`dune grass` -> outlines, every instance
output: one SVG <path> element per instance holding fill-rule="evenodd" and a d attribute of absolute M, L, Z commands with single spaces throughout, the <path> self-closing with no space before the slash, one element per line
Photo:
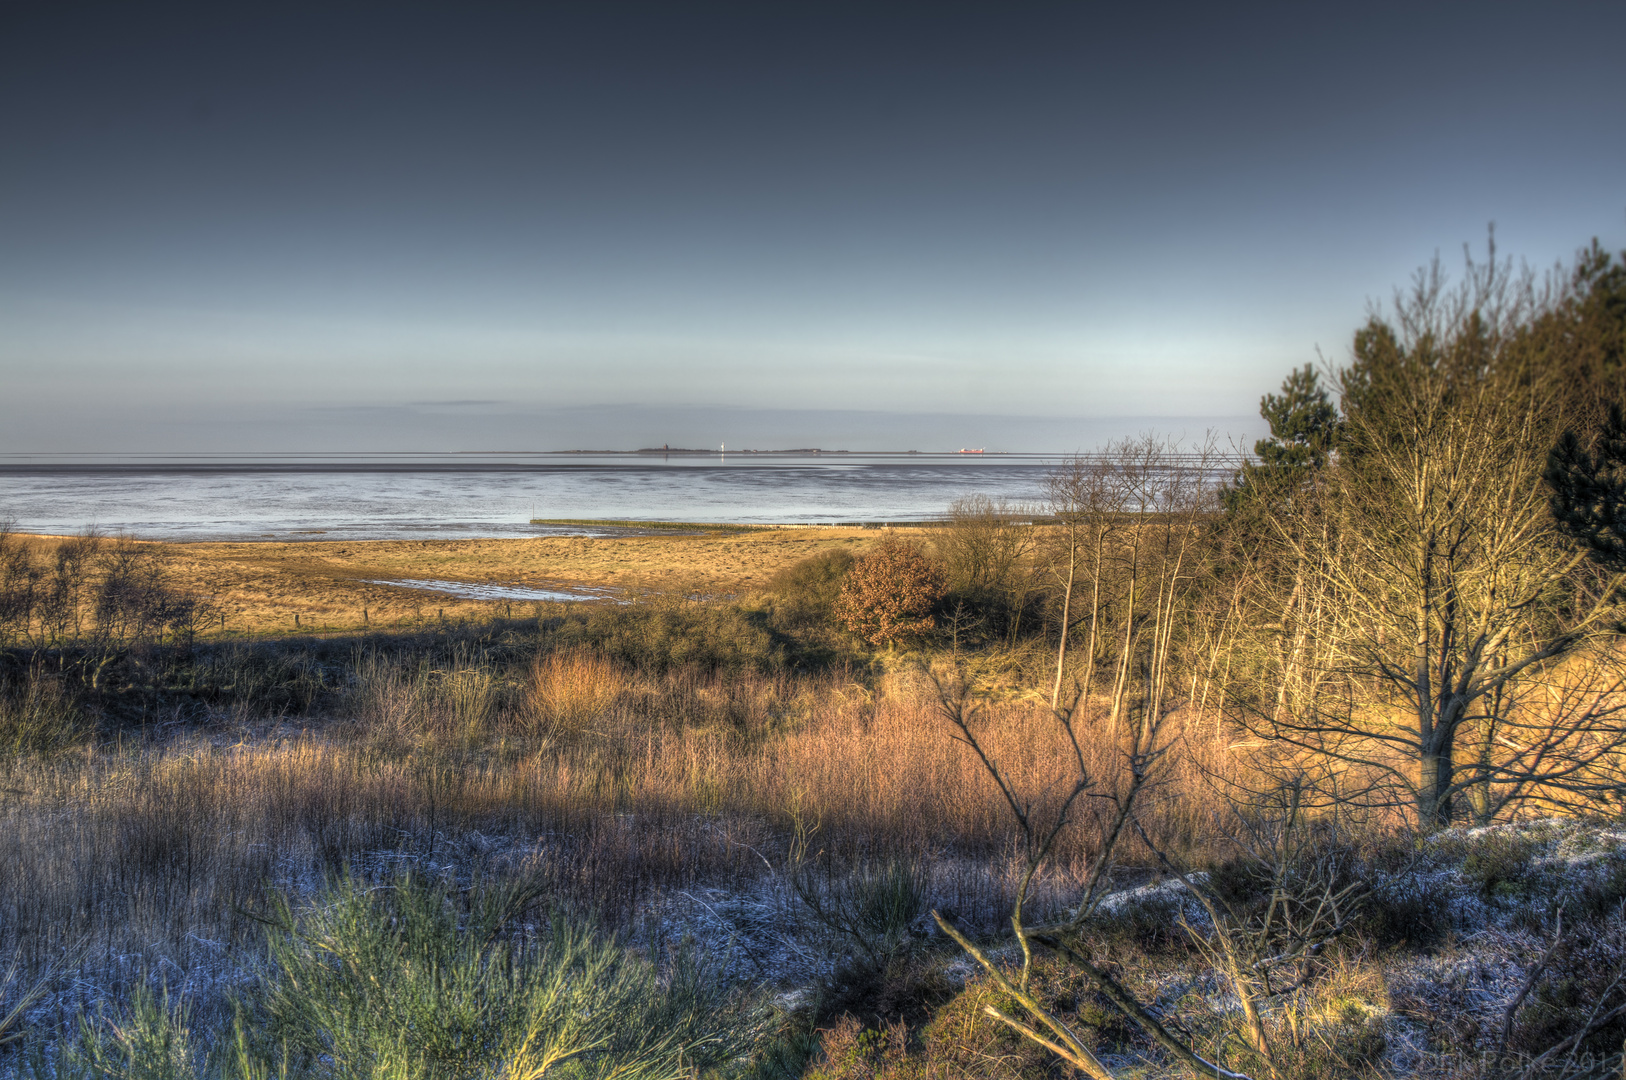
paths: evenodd
<path fill-rule="evenodd" d="M 224 646 L 195 660 L 238 696 L 193 709 L 191 722 L 112 734 L 64 753 L 13 756 L 0 768 L 0 955 L 15 957 L 25 982 L 56 970 L 52 992 L 33 1010 L 38 1031 L 71 1032 L 80 1016 L 147 990 L 187 1001 L 197 1024 L 218 1029 L 229 1020 L 231 995 L 250 983 L 267 954 L 261 921 L 272 896 L 315 896 L 337 877 L 386 881 L 408 867 L 447 882 L 510 881 L 522 876 L 556 904 L 589 914 L 611 932 L 641 933 L 648 914 L 700 888 L 744 896 L 785 881 L 797 836 L 817 838 L 805 871 L 830 884 L 897 864 L 921 867 L 920 889 L 973 924 L 996 926 L 1014 888 L 1011 837 L 1001 798 L 971 754 L 947 737 L 928 685 L 908 672 L 794 671 L 782 665 L 632 661 L 593 644 L 584 619 L 575 638 L 556 627 L 530 648 L 446 637 L 277 657 L 272 646 Z M 1063 744 L 1034 703 L 1011 700 L 987 713 L 987 740 L 1021 784 L 1041 796 L 1054 785 Z M 1197 758 L 1169 773 L 1170 793 L 1147 817 L 1159 837 L 1196 836 L 1205 810 L 1193 786 Z M 1085 826 L 1060 850 L 1051 893 L 1059 897 L 1095 842 Z M 1222 750 L 1192 734 L 1207 769 L 1221 767 Z M 1093 749 L 1106 775 L 1113 749 L 1104 742 Z"/>
<path fill-rule="evenodd" d="M 607 1080 L 678 1080 L 751 1050 L 759 1025 L 746 999 L 720 985 L 685 956 L 659 970 L 584 919 L 546 906 L 545 890 L 525 880 L 462 890 L 406 873 L 377 885 L 344 875 L 305 902 L 279 898 L 268 917 L 268 961 L 237 994 L 229 1022 L 199 1023 L 189 1003 L 139 986 L 128 1004 L 83 1024 L 79 1038 L 61 1049 L 57 1077 L 195 1080 L 278 1076 L 358 1080 L 470 1080 L 491 1077 L 531 1080 L 552 1073 Z"/>

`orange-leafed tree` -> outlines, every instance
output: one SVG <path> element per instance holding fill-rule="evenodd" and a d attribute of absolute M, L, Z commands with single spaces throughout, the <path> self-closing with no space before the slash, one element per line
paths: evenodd
<path fill-rule="evenodd" d="M 872 644 L 887 645 L 919 637 L 931 631 L 935 624 L 932 609 L 945 593 L 945 573 L 941 564 L 928 556 L 916 545 L 888 537 L 851 566 L 835 605 L 835 612 L 848 628 Z"/>

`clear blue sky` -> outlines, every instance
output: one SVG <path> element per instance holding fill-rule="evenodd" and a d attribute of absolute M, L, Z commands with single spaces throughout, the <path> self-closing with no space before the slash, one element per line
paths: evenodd
<path fill-rule="evenodd" d="M 1453 267 L 1494 221 L 1501 250 L 1545 268 L 1593 238 L 1626 248 L 1626 4 L 1097 5 L 1083 4 L 595 4 L 5 5 L 0 21 L 0 452 L 630 448 L 650 443 L 1066 450 L 1134 426 L 1252 433 L 1259 396 L 1319 349 L 1337 362 L 1366 310 L 1437 252 Z"/>

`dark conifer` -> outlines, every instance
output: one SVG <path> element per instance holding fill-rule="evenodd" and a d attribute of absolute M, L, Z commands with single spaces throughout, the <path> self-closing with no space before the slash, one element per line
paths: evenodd
<path fill-rule="evenodd" d="M 1338 413 L 1312 365 L 1306 364 L 1283 380 L 1280 394 L 1265 394 L 1261 399 L 1260 414 L 1270 425 L 1270 436 L 1254 443 L 1255 462 L 1245 463 L 1224 496 L 1227 509 L 1234 514 L 1251 502 L 1273 501 L 1291 493 L 1300 483 L 1325 465 L 1336 444 L 1340 421 Z"/>
<path fill-rule="evenodd" d="M 1611 404 L 1590 449 L 1573 429 L 1565 430 L 1549 455 L 1544 477 L 1551 491 L 1549 506 L 1559 529 L 1586 547 L 1595 561 L 1611 571 L 1626 571 L 1626 421 L 1619 404 Z"/>

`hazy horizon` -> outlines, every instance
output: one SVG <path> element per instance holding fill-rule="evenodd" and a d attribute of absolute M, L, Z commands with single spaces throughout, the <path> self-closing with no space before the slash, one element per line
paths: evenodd
<path fill-rule="evenodd" d="M 485 453 L 589 451 L 628 451 L 665 445 L 690 449 L 783 450 L 814 448 L 851 451 L 944 453 L 967 449 L 1030 454 L 1063 454 L 1093 450 L 1114 440 L 1150 434 L 1191 445 L 1212 434 L 1219 445 L 1246 444 L 1266 431 L 1264 422 L 1254 417 L 1063 417 L 893 413 L 850 410 L 653 409 L 612 405 L 559 409 L 517 408 L 500 403 L 463 402 L 398 406 L 311 408 L 278 416 L 247 408 L 213 418 L 179 415 L 114 440 L 53 426 L 45 416 L 31 426 L 25 416 L 7 441 L 28 446 L 0 448 L 0 465 L 9 457 L 248 454 Z"/>
<path fill-rule="evenodd" d="M 1260 433 L 1257 400 L 1303 362 L 1341 362 L 1366 311 L 1437 253 L 1450 270 L 1494 221 L 1501 251 L 1544 270 L 1592 239 L 1626 248 L 1626 141 L 1620 138 L 1626 7 L 1608 3 L 1299 9 L 1168 5 L 1106 11 L 1079 5 L 760 5 L 611 3 L 585 5 L 7 6 L 0 14 L 0 236 L 0 453 L 173 453 L 615 449 L 664 444 L 1072 451 L 1146 429 L 1247 441 Z"/>

